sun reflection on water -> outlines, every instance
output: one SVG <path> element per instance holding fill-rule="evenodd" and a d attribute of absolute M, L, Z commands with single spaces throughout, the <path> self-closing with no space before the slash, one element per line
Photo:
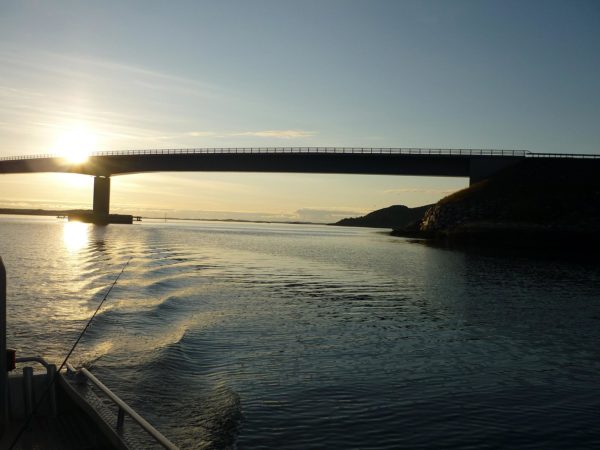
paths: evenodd
<path fill-rule="evenodd" d="M 63 238 L 66 249 L 71 252 L 76 252 L 87 246 L 90 227 L 89 224 L 78 222 L 69 222 L 65 224 L 64 229 Z"/>

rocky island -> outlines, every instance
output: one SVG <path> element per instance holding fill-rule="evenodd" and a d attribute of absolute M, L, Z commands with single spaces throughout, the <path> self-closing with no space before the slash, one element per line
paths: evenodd
<path fill-rule="evenodd" d="M 600 248 L 600 159 L 565 159 L 547 160 L 529 159 L 503 170 L 493 177 L 475 184 L 444 198 L 427 210 L 421 220 L 411 226 L 395 228 L 392 235 L 418 237 L 453 243 L 469 243 L 524 247 L 563 247 L 584 245 L 588 248 Z"/>

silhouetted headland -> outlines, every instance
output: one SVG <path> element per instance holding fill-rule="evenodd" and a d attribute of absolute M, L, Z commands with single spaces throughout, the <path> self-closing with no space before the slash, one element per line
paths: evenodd
<path fill-rule="evenodd" d="M 427 210 L 422 219 L 411 226 L 395 229 L 392 234 L 398 236 L 426 238 L 436 241 L 449 243 L 541 248 L 568 247 L 581 252 L 600 247 L 600 180 L 597 161 L 561 160 L 526 160 L 502 171 L 495 176 L 446 197 Z"/>
<path fill-rule="evenodd" d="M 339 226 L 369 227 L 382 228 L 403 228 L 420 221 L 425 213 L 432 205 L 423 206 L 412 208 L 402 205 L 394 205 L 389 207 L 377 210 L 360 217 L 348 218 L 343 219 L 333 224 Z"/>

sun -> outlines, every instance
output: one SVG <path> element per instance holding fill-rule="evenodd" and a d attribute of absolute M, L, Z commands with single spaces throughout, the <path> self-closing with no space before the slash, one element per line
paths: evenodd
<path fill-rule="evenodd" d="M 68 162 L 72 164 L 79 164 L 84 163 L 95 149 L 97 144 L 97 138 L 95 134 L 85 126 L 78 126 L 66 130 L 59 136 L 54 147 L 54 152 L 65 159 Z"/>

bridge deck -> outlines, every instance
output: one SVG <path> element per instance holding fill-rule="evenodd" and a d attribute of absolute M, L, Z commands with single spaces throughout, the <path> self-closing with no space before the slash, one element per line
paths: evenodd
<path fill-rule="evenodd" d="M 387 147 L 383 148 L 355 147 L 234 147 L 220 148 L 193 148 L 171 149 L 140 149 L 92 152 L 90 156 L 150 155 L 163 154 L 206 154 L 210 153 L 227 154 L 232 153 L 236 154 L 243 153 L 259 154 L 304 153 L 369 154 L 394 154 L 417 155 L 440 155 L 463 156 L 525 156 L 533 154 L 527 150 L 505 149 L 451 149 L 429 148 L 393 148 Z M 33 155 L 23 155 L 0 157 L 0 161 L 9 161 L 25 159 L 58 158 L 62 156 L 58 154 L 35 154 Z"/>
<path fill-rule="evenodd" d="M 594 163 L 600 163 L 600 155 L 538 154 L 522 150 L 462 149 L 377 148 L 323 147 L 274 147 L 260 148 L 239 148 L 161 149 L 98 152 L 91 154 L 85 162 L 75 164 L 58 155 L 32 155 L 0 158 L 0 174 L 48 172 L 77 173 L 95 176 L 94 189 L 94 220 L 99 223 L 105 223 L 109 213 L 110 191 L 110 176 L 149 172 L 189 172 L 196 171 L 253 172 L 395 175 L 469 177 L 470 184 L 488 178 L 500 170 L 528 158 L 564 158 L 595 159 Z"/>
<path fill-rule="evenodd" d="M 527 152 L 522 150 L 452 149 L 301 147 L 278 147 L 274 148 L 219 148 L 112 151 L 92 153 L 86 162 L 77 164 L 69 163 L 62 157 L 54 155 L 35 155 L 0 159 L 0 173 L 67 172 L 101 176 L 107 176 L 148 172 L 175 171 L 280 172 L 363 174 L 445 176 L 468 177 L 471 172 L 470 162 L 474 159 L 490 158 L 504 162 L 517 160 L 526 156 Z"/>

